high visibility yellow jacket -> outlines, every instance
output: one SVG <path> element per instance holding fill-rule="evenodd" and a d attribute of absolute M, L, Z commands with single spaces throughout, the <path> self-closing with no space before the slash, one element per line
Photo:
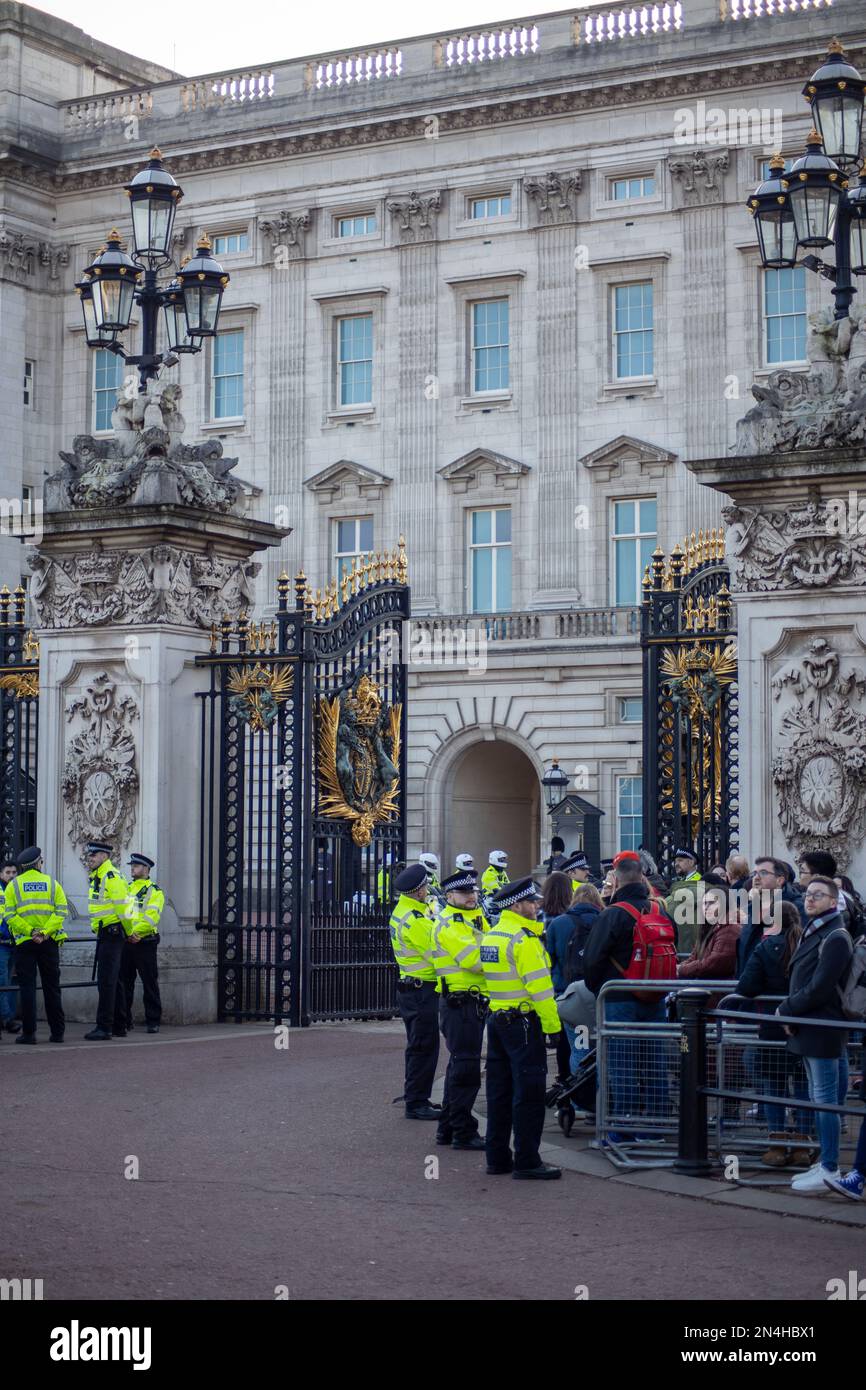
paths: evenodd
<path fill-rule="evenodd" d="M 135 934 L 141 937 L 146 937 L 157 933 L 165 901 L 164 892 L 147 877 L 128 881 L 127 892 L 130 909 L 130 913 L 124 924 L 124 929 L 127 935 Z"/>
<path fill-rule="evenodd" d="M 128 888 L 125 878 L 115 869 L 110 860 L 106 860 L 90 874 L 89 889 L 89 908 L 91 928 L 95 933 L 103 926 L 122 925 L 126 930 L 131 912 L 128 900 Z"/>
<path fill-rule="evenodd" d="M 26 869 L 10 881 L 4 891 L 4 905 L 7 923 L 16 946 L 29 940 L 35 932 L 41 933 L 60 943 L 68 938 L 64 928 L 68 907 L 65 893 L 61 885 L 49 876 L 34 869 Z"/>
<path fill-rule="evenodd" d="M 497 891 L 509 881 L 507 870 L 499 869 L 490 864 L 483 872 L 481 881 L 482 891 L 487 894 Z"/>
<path fill-rule="evenodd" d="M 480 907 L 462 908 L 446 903 L 436 916 L 432 935 L 435 966 L 438 978 L 449 991 L 460 991 L 475 988 L 487 993 L 480 958 L 481 939 L 489 926 Z"/>
<path fill-rule="evenodd" d="M 537 1013 L 544 1033 L 557 1033 L 561 1027 L 554 997 L 554 990 L 550 972 L 550 959 L 540 939 L 544 924 L 520 916 L 508 908 L 501 913 L 498 923 L 484 934 L 481 945 L 480 958 L 490 998 L 490 1007 L 493 1012 L 526 1004 Z"/>
<path fill-rule="evenodd" d="M 433 956 L 432 934 L 434 923 L 424 903 L 404 893 L 400 895 L 390 918 L 391 945 L 402 979 L 409 976 L 427 981 L 437 981 L 437 993 L 440 992 Z"/>
<path fill-rule="evenodd" d="M 377 901 L 381 904 L 386 904 L 390 901 L 392 894 L 391 879 L 392 875 L 390 867 L 384 867 L 377 873 Z"/>

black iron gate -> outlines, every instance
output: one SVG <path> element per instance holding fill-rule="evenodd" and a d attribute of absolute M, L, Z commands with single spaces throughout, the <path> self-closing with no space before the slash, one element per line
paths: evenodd
<path fill-rule="evenodd" d="M 654 855 L 663 876 L 674 877 L 673 851 L 681 842 L 699 854 L 704 870 L 725 859 L 738 846 L 739 808 L 737 651 L 722 531 L 695 532 L 682 548 L 676 545 L 668 560 L 658 548 L 645 575 L 642 614 L 643 688 L 643 770 L 644 846 Z"/>
<path fill-rule="evenodd" d="M 38 738 L 39 644 L 25 624 L 26 594 L 20 584 L 12 595 L 5 585 L 0 592 L 0 854 L 13 856 L 36 840 L 36 800 L 38 765 Z"/>
<path fill-rule="evenodd" d="M 405 857 L 405 665 L 402 659 L 404 623 L 410 615 L 406 560 L 402 539 L 398 553 L 363 557 L 341 580 L 313 597 L 301 573 L 292 585 L 284 574 L 279 581 L 277 612 L 272 622 L 226 621 L 211 633 L 211 652 L 197 663 L 210 668 L 208 689 L 201 693 L 200 929 L 218 933 L 218 1018 L 269 1019 L 303 1025 L 317 1019 L 384 1017 L 394 1013 L 395 970 L 389 944 L 390 880 L 394 866 Z"/>

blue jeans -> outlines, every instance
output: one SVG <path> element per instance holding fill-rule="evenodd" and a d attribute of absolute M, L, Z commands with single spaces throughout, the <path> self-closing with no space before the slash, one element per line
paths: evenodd
<path fill-rule="evenodd" d="M 572 1075 L 576 1074 L 579 1065 L 583 1058 L 588 1055 L 590 1049 L 575 1046 L 576 1033 L 576 1029 L 567 1023 L 563 1023 L 564 1030 L 570 1046 L 570 1056 L 569 1063 L 570 1071 Z"/>
<path fill-rule="evenodd" d="M 757 1089 L 767 1096 L 786 1096 L 790 1094 L 799 1099 L 809 1099 L 809 1092 L 804 1069 L 800 1058 L 780 1048 L 755 1048 L 754 1075 Z M 769 1133 L 780 1133 L 786 1130 L 785 1118 L 786 1105 L 767 1101 L 764 1105 L 765 1121 Z M 797 1108 L 794 1113 L 794 1128 L 796 1133 L 811 1137 L 814 1133 L 814 1123 L 813 1112 Z"/>
<path fill-rule="evenodd" d="M 814 1103 L 838 1104 L 840 1058 L 820 1058 L 804 1057 L 810 1098 Z M 820 1150 L 820 1160 L 823 1167 L 831 1172 L 838 1167 L 840 1140 L 840 1118 L 838 1114 L 816 1110 L 815 1114 Z"/>
<path fill-rule="evenodd" d="M 611 1117 L 617 1122 L 625 1116 L 635 1116 L 640 1112 L 643 1094 L 643 1114 L 660 1116 L 667 1113 L 669 1102 L 666 1051 L 661 1042 L 623 1037 L 610 1039 L 608 1045 Z M 644 1001 L 623 998 L 607 999 L 604 1008 L 604 1019 L 611 1022 L 660 1023 L 665 1021 L 664 1000 L 660 993 L 658 1000 Z"/>
<path fill-rule="evenodd" d="M 15 946 L 0 943 L 0 987 L 11 984 Z M 17 1007 L 18 997 L 17 991 L 8 991 L 0 988 L 0 1025 L 10 1022 L 14 1019 Z"/>

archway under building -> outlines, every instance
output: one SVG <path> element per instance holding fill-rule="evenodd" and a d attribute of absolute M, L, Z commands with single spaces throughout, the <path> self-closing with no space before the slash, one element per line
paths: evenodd
<path fill-rule="evenodd" d="M 443 875 L 451 871 L 457 853 L 472 853 L 480 872 L 486 867 L 490 851 L 498 848 L 509 855 L 509 876 L 518 877 L 529 874 L 538 862 L 540 842 L 541 790 L 537 771 L 530 758 L 513 742 L 495 738 L 473 742 L 452 764 L 445 790 L 442 846 L 443 858 Z"/>

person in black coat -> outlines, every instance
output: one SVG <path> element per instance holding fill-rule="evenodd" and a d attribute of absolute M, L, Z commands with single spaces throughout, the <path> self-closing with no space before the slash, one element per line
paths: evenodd
<path fill-rule="evenodd" d="M 839 994 L 839 987 L 849 968 L 853 946 L 838 909 L 839 888 L 831 878 L 814 876 L 808 884 L 804 899 L 807 923 L 802 939 L 792 959 L 788 993 L 777 1013 L 810 1020 L 844 1021 Z M 811 1100 L 816 1103 L 838 1104 L 840 1060 L 847 1048 L 847 1035 L 844 1029 L 815 1027 L 805 1022 L 791 1026 L 785 1025 L 789 1051 L 804 1058 Z M 819 1164 L 793 1180 L 791 1188 L 800 1193 L 826 1193 L 825 1177 L 840 1177 L 838 1166 L 840 1134 L 839 1114 L 817 1110 L 816 1119 L 821 1151 Z"/>
<path fill-rule="evenodd" d="M 791 902 L 803 916 L 803 895 L 789 879 L 789 867 L 782 861 L 766 856 L 760 856 L 755 863 L 747 920 L 741 931 L 737 952 L 737 971 L 741 975 L 750 956 L 766 930 L 778 920 L 775 893 L 779 893 L 779 903 Z"/>

